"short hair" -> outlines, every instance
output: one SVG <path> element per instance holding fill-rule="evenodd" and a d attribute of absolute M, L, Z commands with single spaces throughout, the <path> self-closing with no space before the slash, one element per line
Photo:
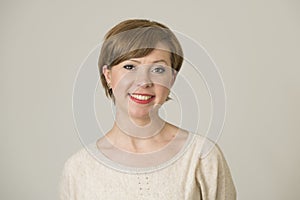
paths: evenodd
<path fill-rule="evenodd" d="M 107 82 L 101 68 L 106 65 L 110 69 L 114 66 L 126 60 L 133 58 L 140 58 L 146 56 L 152 52 L 157 44 L 161 43 L 169 48 L 168 50 L 170 53 L 171 67 L 178 72 L 182 66 L 183 60 L 183 53 L 182 48 L 178 40 L 173 32 L 166 26 L 162 24 L 157 22 L 144 19 L 129 19 L 121 22 L 108 31 L 104 38 L 104 42 L 103 42 L 99 57 L 98 64 L 102 84 L 105 90 L 106 96 L 111 98 L 114 102 L 114 98 L 112 89 L 108 87 Z M 167 100 L 171 99 L 168 96 Z"/>

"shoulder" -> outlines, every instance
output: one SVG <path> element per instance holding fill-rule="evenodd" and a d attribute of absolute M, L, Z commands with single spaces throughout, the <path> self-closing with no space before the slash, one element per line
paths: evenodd
<path fill-rule="evenodd" d="M 65 161 L 64 166 L 64 172 L 69 173 L 77 173 L 82 170 L 92 166 L 93 164 L 94 166 L 96 162 L 97 163 L 89 151 L 85 148 L 82 148 L 73 154 Z"/>
<path fill-rule="evenodd" d="M 190 132 L 192 140 L 192 147 L 200 160 L 208 160 L 213 159 L 217 161 L 219 160 L 220 161 L 224 159 L 224 156 L 222 151 L 219 145 L 214 141 L 203 135 L 196 133 L 192 133 Z"/>
<path fill-rule="evenodd" d="M 74 153 L 66 160 L 65 165 L 69 166 L 74 164 L 75 163 L 80 163 L 84 160 L 87 159 L 87 150 L 85 148 L 81 148 L 81 149 Z"/>

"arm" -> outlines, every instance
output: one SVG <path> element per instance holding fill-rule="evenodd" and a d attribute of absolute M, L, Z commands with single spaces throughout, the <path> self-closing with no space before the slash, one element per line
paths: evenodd
<path fill-rule="evenodd" d="M 64 165 L 64 167 L 61 175 L 59 187 L 59 199 L 62 200 L 75 200 L 74 191 L 74 180 L 72 176 L 72 169 L 70 163 L 70 161 L 67 161 Z"/>
<path fill-rule="evenodd" d="M 204 157 L 200 157 L 196 172 L 196 178 L 200 188 L 202 197 L 203 200 L 236 200 L 236 192 L 235 188 L 230 172 L 229 168 L 223 155 L 219 147 L 215 143 L 208 153 Z"/>

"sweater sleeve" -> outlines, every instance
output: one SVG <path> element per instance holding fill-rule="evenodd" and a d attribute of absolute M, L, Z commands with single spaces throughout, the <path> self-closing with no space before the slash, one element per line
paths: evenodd
<path fill-rule="evenodd" d="M 59 188 L 59 199 L 62 200 L 76 200 L 74 191 L 75 190 L 74 185 L 75 185 L 74 178 L 72 174 L 72 167 L 70 159 L 66 161 L 64 165 L 60 179 Z"/>
<path fill-rule="evenodd" d="M 207 153 L 204 157 L 200 157 L 196 171 L 196 180 L 199 185 L 201 193 L 202 200 L 236 200 L 236 192 L 235 188 L 230 172 L 229 168 L 225 159 L 220 149 L 216 143 L 211 148 L 208 154 Z"/>

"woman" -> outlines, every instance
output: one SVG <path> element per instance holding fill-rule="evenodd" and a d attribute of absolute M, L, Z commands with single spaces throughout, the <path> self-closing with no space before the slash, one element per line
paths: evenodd
<path fill-rule="evenodd" d="M 101 81 L 107 96 L 111 98 L 115 105 L 116 111 L 115 122 L 111 130 L 92 144 L 73 155 L 65 164 L 61 182 L 61 200 L 66 199 L 88 200 L 99 199 L 174 199 L 178 200 L 189 199 L 217 200 L 222 199 L 230 200 L 236 198 L 235 188 L 226 162 L 219 148 L 204 137 L 182 129 L 163 120 L 158 114 L 159 108 L 169 99 L 169 93 L 183 62 L 183 55 L 180 43 L 170 29 L 159 23 L 151 21 L 139 20 L 125 20 L 114 27 L 106 34 L 98 62 L 101 77 Z M 204 151 L 207 147 L 214 145 L 208 151 Z"/>

